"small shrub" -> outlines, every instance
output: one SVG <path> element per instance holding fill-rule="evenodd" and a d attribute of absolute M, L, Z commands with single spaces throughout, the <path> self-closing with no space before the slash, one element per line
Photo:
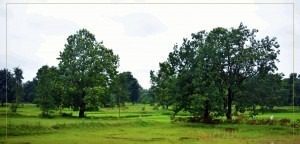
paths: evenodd
<path fill-rule="evenodd" d="M 63 112 L 59 114 L 63 117 L 72 117 L 72 111 L 71 113 L 67 113 Z"/>
<path fill-rule="evenodd" d="M 260 119 L 254 120 L 256 119 L 249 119 L 251 120 L 246 120 L 246 124 L 255 125 L 275 125 L 279 122 L 277 120 L 265 119 Z"/>
<path fill-rule="evenodd" d="M 300 128 L 300 119 L 296 119 L 291 125 L 292 127 L 296 128 Z"/>
<path fill-rule="evenodd" d="M 39 114 L 40 117 L 45 118 L 50 118 L 48 119 L 53 118 L 54 118 L 54 116 L 49 114 L 45 115 L 46 114 Z"/>
<path fill-rule="evenodd" d="M 282 119 L 280 119 L 279 122 L 280 125 L 284 126 L 288 126 L 291 122 L 291 120 L 286 118 Z"/>
<path fill-rule="evenodd" d="M 300 123 L 295 122 L 290 125 L 294 128 L 300 128 Z"/>
<path fill-rule="evenodd" d="M 246 120 L 247 122 L 247 117 L 245 115 L 241 114 L 242 115 L 239 115 L 234 119 L 228 122 L 231 123 L 236 124 L 245 123 Z"/>
<path fill-rule="evenodd" d="M 232 133 L 238 131 L 238 128 L 230 127 L 223 129 L 227 132 Z"/>
<path fill-rule="evenodd" d="M 257 121 L 257 125 L 264 125 L 268 124 L 268 119 L 258 119 Z"/>
<path fill-rule="evenodd" d="M 241 119 L 234 119 L 229 122 L 233 124 L 238 124 L 242 123 L 243 120 Z"/>
<path fill-rule="evenodd" d="M 266 119 L 266 124 L 271 125 L 276 125 L 277 124 L 277 120 L 273 119 Z"/>
<path fill-rule="evenodd" d="M 92 111 L 90 112 L 95 111 L 99 111 L 99 107 L 97 106 L 87 106 L 86 109 L 86 111 Z"/>
<path fill-rule="evenodd" d="M 249 120 L 245 123 L 252 125 L 256 125 L 257 124 L 257 120 L 256 120 L 250 119 L 252 120 Z"/>
<path fill-rule="evenodd" d="M 236 119 L 241 120 L 239 121 L 243 120 L 246 120 L 247 118 L 245 115 L 241 114 L 239 115 L 238 115 Z"/>
<path fill-rule="evenodd" d="M 146 111 L 146 109 L 144 105 L 141 109 L 142 113 L 145 113 Z"/>
<path fill-rule="evenodd" d="M 65 122 L 64 124 L 57 124 L 50 126 L 54 129 L 59 129 L 67 127 L 66 126 Z"/>
<path fill-rule="evenodd" d="M 153 110 L 159 110 L 159 106 L 157 105 L 156 104 L 153 108 Z"/>
<path fill-rule="evenodd" d="M 164 111 L 160 113 L 163 115 L 174 115 L 174 113 L 170 111 Z M 182 115 L 181 114 L 181 116 L 182 116 Z"/>
<path fill-rule="evenodd" d="M 213 124 L 219 124 L 223 122 L 221 119 L 214 119 L 210 122 Z"/>
<path fill-rule="evenodd" d="M 174 117 L 172 120 L 172 122 L 188 122 L 190 120 L 188 118 L 182 117 Z"/>
<path fill-rule="evenodd" d="M 188 118 L 188 122 L 197 123 L 198 122 L 202 122 L 203 121 L 201 117 L 195 117 L 197 116 Z"/>
<path fill-rule="evenodd" d="M 15 112 L 14 113 L 17 111 L 18 105 L 16 103 L 12 103 L 10 106 L 10 107 L 11 112 Z"/>

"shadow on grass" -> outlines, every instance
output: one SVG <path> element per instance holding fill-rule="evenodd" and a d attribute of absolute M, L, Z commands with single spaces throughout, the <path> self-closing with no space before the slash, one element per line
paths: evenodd
<path fill-rule="evenodd" d="M 139 138 L 125 137 L 112 136 L 108 136 L 104 138 L 109 139 L 113 139 L 126 140 L 131 141 L 144 142 L 148 142 L 159 141 L 166 140 L 166 138 L 161 137 L 147 138 Z"/>
<path fill-rule="evenodd" d="M 54 132 L 51 128 L 43 126 L 38 123 L 38 124 L 33 125 L 27 124 L 15 125 L 9 124 L 6 126 L 1 126 L 0 129 L 0 136 L 5 136 L 6 134 L 6 127 L 7 129 L 7 135 L 10 136 L 18 136 L 25 135 L 40 134 L 44 134 Z"/>
<path fill-rule="evenodd" d="M 151 122 L 147 122 L 143 120 L 139 119 L 127 120 L 121 120 L 119 119 L 115 121 L 108 121 L 110 122 L 104 121 L 87 122 L 73 123 L 68 123 L 70 124 L 63 123 L 59 123 L 51 126 L 51 128 L 56 129 L 63 129 L 80 128 L 96 128 L 94 129 L 101 128 L 105 128 L 109 127 L 110 128 L 114 127 L 127 126 L 131 127 L 132 126 L 141 126 L 139 127 L 151 126 L 152 124 Z"/>
<path fill-rule="evenodd" d="M 0 117 L 4 117 L 5 119 L 5 117 L 12 118 L 23 118 L 21 117 L 30 118 L 36 118 L 36 116 L 34 115 L 23 115 L 18 113 L 8 112 L 7 114 L 5 113 L 0 113 Z"/>

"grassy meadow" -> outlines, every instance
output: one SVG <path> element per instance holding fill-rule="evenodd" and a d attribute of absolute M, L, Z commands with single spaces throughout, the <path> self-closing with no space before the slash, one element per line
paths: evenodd
<path fill-rule="evenodd" d="M 18 109 L 17 114 L 8 113 L 7 122 L 6 126 L 6 107 L 0 107 L 0 143 L 14 143 L 51 144 L 56 143 L 60 144 L 73 143 L 94 143 L 125 144 L 144 143 L 171 144 L 188 143 L 192 144 L 196 143 L 205 144 L 239 144 L 243 143 L 248 144 L 300 144 L 300 129 L 292 127 L 288 125 L 284 126 L 279 124 L 275 125 L 265 125 L 241 123 L 236 124 L 230 123 L 214 124 L 192 123 L 181 121 L 171 121 L 170 118 L 171 111 L 159 109 L 155 110 L 151 105 L 137 104 L 135 105 L 127 104 L 126 107 L 121 108 L 121 115 L 119 119 L 118 114 L 118 108 L 104 108 L 96 112 L 86 112 L 86 118 L 77 118 L 78 113 L 68 109 L 62 110 L 63 116 L 58 112 L 54 112 L 52 118 L 43 118 L 39 117 L 40 109 L 33 104 L 25 104 Z M 281 107 L 276 109 L 272 112 L 268 112 L 258 115 L 256 119 L 267 119 L 272 115 L 277 120 L 288 118 L 294 121 L 300 120 L 299 107 L 295 107 L 295 114 L 291 107 Z M 187 113 L 180 113 L 178 117 L 186 117 Z M 6 138 L 6 129 L 7 128 L 8 135 Z"/>

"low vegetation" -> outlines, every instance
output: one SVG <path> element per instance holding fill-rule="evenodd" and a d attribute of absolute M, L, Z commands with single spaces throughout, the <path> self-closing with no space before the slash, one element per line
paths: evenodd
<path fill-rule="evenodd" d="M 78 111 L 73 111 L 69 109 L 65 109 L 60 113 L 56 111 L 52 113 L 53 117 L 49 118 L 44 118 L 39 116 L 39 108 L 32 104 L 26 104 L 18 109 L 18 114 L 9 113 L 8 118 L 8 126 L 5 122 L 5 107 L 0 108 L 1 121 L 0 126 L 0 142 L 15 143 L 87 143 L 179 143 L 202 143 L 206 144 L 219 143 L 263 143 L 296 144 L 300 139 L 300 128 L 291 126 L 293 122 L 299 124 L 300 120 L 300 116 L 289 117 L 288 111 L 275 113 L 270 112 L 259 114 L 255 120 L 251 119 L 248 115 L 244 115 L 245 118 L 240 121 L 238 116 L 233 116 L 233 121 L 229 122 L 224 118 L 220 117 L 222 120 L 214 124 L 196 123 L 186 122 L 188 114 L 181 112 L 174 120 L 170 120 L 170 111 L 162 109 L 154 110 L 153 106 L 140 104 L 133 105 L 129 104 L 121 109 L 121 117 L 118 117 L 118 108 L 105 108 L 92 112 L 87 112 L 85 118 L 77 119 Z M 277 124 L 265 123 L 273 114 L 273 120 Z M 7 126 L 8 132 L 8 136 L 5 140 L 5 132 Z M 296 107 L 297 112 L 300 112 L 300 107 Z M 281 110 L 281 106 L 275 109 Z M 291 108 L 287 109 L 291 112 Z"/>

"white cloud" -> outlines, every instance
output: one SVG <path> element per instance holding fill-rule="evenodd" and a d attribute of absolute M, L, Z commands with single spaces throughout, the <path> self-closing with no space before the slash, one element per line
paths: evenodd
<path fill-rule="evenodd" d="M 167 28 L 164 24 L 160 22 L 160 20 L 150 14 L 146 13 L 132 13 L 127 15 L 119 17 L 115 17 L 116 22 L 122 23 L 125 31 L 126 35 L 130 36 L 145 37 L 145 36 L 157 34 L 165 31 Z"/>
<path fill-rule="evenodd" d="M 29 80 L 34 77 L 36 72 L 39 67 L 45 64 L 52 65 L 57 65 L 58 61 L 56 59 L 60 52 L 63 48 L 67 37 L 81 28 L 86 28 L 96 35 L 97 40 L 103 41 L 105 46 L 111 49 L 120 56 L 120 66 L 119 71 L 131 71 L 143 87 L 147 89 L 150 85 L 149 80 L 149 70 L 158 70 L 158 63 L 166 60 L 168 54 L 172 49 L 175 43 L 181 43 L 183 37 L 189 37 L 191 33 L 203 30 L 209 30 L 215 27 L 221 26 L 226 28 L 235 27 L 241 22 L 252 28 L 260 29 L 259 36 L 269 35 L 278 37 L 278 40 L 281 46 L 281 53 L 279 67 L 279 71 L 287 74 L 291 72 L 292 20 L 291 6 L 287 5 L 227 5 L 199 4 L 195 5 L 187 4 L 182 5 L 174 4 L 156 4 L 150 5 L 116 4 L 82 5 L 47 5 L 9 5 L 8 30 L 8 64 L 9 68 L 17 66 L 23 67 L 25 80 Z M 4 35 L 0 35 L 1 41 L 1 49 L 0 57 L 4 56 L 3 41 Z M 1 22 L 1 33 L 5 31 L 5 25 Z M 1 67 L 5 64 L 1 57 Z M 300 72 L 299 66 L 295 71 Z M 0 19 L 5 20 L 1 14 Z M 172 2 L 182 2 L 180 1 L 169 1 Z M 213 1 L 216 2 L 224 2 L 222 1 Z"/>

